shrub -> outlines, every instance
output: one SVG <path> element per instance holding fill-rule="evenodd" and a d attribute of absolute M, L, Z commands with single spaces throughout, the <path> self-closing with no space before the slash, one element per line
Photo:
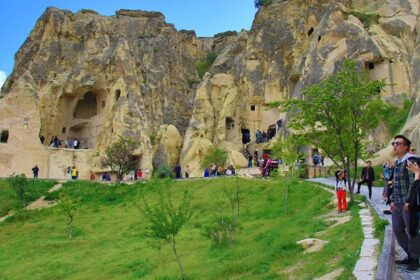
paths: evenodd
<path fill-rule="evenodd" d="M 391 135 L 396 135 L 401 129 L 404 125 L 407 119 L 411 109 L 414 103 L 414 101 L 410 99 L 405 99 L 402 108 L 399 108 L 390 104 L 386 104 L 386 106 L 384 109 L 383 115 L 383 119 L 388 128 Z"/>
<path fill-rule="evenodd" d="M 28 185 L 28 181 L 25 175 L 23 174 L 19 175 L 12 175 L 8 178 L 8 182 L 16 192 L 21 202 L 23 208 L 24 206 L 25 208 L 25 194 L 27 190 Z"/>
<path fill-rule="evenodd" d="M 214 163 L 215 164 L 218 166 L 224 166 L 227 160 L 227 157 L 228 155 L 226 150 L 221 149 L 213 147 L 213 148 L 210 149 L 204 157 L 202 164 L 202 168 L 208 167 L 209 166 Z"/>
<path fill-rule="evenodd" d="M 350 14 L 356 17 L 368 28 L 373 24 L 377 24 L 379 20 L 380 17 L 381 16 L 375 13 L 366 13 L 354 11 L 353 10 Z"/>
<path fill-rule="evenodd" d="M 196 67 L 199 77 L 202 78 L 207 71 L 208 71 L 216 59 L 217 58 L 217 54 L 213 53 L 209 53 L 205 59 L 203 60 L 201 60 L 196 63 Z"/>
<path fill-rule="evenodd" d="M 172 170 L 168 165 L 164 164 L 160 165 L 159 166 L 155 172 L 155 176 L 162 179 L 165 178 L 171 178 L 172 176 Z"/>

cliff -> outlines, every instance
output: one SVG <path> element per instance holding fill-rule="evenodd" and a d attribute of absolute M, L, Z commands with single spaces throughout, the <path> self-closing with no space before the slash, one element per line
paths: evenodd
<path fill-rule="evenodd" d="M 0 103 L 0 130 L 8 133 L 7 143 L 0 143 L 0 176 L 7 176 L 13 172 L 28 173 L 34 164 L 40 165 L 41 176 L 63 177 L 65 168 L 74 164 L 80 167 L 82 177 L 87 177 L 90 170 L 102 172 L 98 164 L 105 148 L 120 135 L 132 137 L 140 141 L 140 148 L 132 153 L 138 158 L 138 167 L 150 171 L 161 163 L 173 164 L 180 160 L 183 167 L 189 165 L 193 175 L 201 175 L 201 160 L 211 146 L 223 147 L 229 151 L 230 163 L 244 165 L 242 137 L 249 134 L 254 141 L 255 131 L 273 129 L 277 120 L 282 119 L 287 128 L 287 116 L 276 109 L 266 109 L 269 102 L 299 96 L 303 87 L 313 84 L 337 70 L 344 58 L 356 59 L 372 79 L 384 79 L 391 84 L 382 93 L 384 99 L 401 107 L 405 96 L 416 100 L 403 131 L 413 140 L 415 147 L 420 148 L 420 90 L 419 1 L 401 0 L 354 1 L 304 0 L 274 1 L 257 12 L 250 31 L 221 33 L 211 38 L 198 38 L 194 31 L 177 31 L 172 24 L 166 23 L 162 13 L 124 10 L 117 11 L 115 16 L 105 17 L 87 9 L 76 13 L 49 7 L 41 17 L 15 57 L 15 67 L 2 89 Z M 54 135 L 63 140 L 78 138 L 81 142 L 83 150 L 51 149 L 47 145 Z M 214 64 L 201 79 L 197 72 L 196 63 L 210 54 L 217 54 Z M 378 146 L 382 147 L 389 142 L 390 136 L 386 129 L 379 129 Z M 42 145 L 40 135 L 47 139 Z"/>

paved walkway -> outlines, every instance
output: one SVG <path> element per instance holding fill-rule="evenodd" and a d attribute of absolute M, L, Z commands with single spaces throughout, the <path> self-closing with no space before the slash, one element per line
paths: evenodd
<path fill-rule="evenodd" d="M 391 225 L 391 215 L 383 215 L 383 210 L 389 210 L 389 208 L 386 204 L 382 202 L 382 194 L 383 188 L 377 187 L 372 187 L 372 198 L 371 203 L 375 211 L 382 217 L 386 217 Z M 420 280 L 420 269 L 414 273 L 410 273 L 405 270 L 406 266 L 402 265 L 396 265 L 395 275 L 394 279 L 403 280 Z M 330 186 L 335 186 L 335 180 L 326 178 L 315 178 L 310 181 L 318 182 Z M 396 241 L 396 252 L 395 259 L 403 259 L 406 255 Z M 368 197 L 368 189 L 366 185 L 362 185 L 361 190 L 361 195 Z M 357 185 L 354 187 L 357 188 Z"/>

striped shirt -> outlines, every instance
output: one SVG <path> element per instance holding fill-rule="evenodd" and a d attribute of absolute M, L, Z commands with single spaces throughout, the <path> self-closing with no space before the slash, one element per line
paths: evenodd
<path fill-rule="evenodd" d="M 403 205 L 407 200 L 414 182 L 414 174 L 406 168 L 406 160 L 400 160 L 395 161 L 393 190 L 392 199 L 392 203 L 399 205 Z"/>

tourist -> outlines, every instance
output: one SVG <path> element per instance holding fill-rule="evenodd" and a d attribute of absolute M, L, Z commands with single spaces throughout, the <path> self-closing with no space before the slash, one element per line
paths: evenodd
<path fill-rule="evenodd" d="M 411 232 L 409 232 L 412 238 L 417 236 L 419 233 L 418 229 L 419 224 L 420 204 L 420 158 L 409 158 L 407 162 L 407 167 L 410 171 L 414 173 L 415 177 L 415 180 L 406 203 L 405 206 L 408 210 L 410 214 L 410 221 L 409 221 Z"/>
<path fill-rule="evenodd" d="M 96 177 L 95 174 L 91 171 L 90 172 L 90 180 L 93 181 L 97 178 Z"/>
<path fill-rule="evenodd" d="M 67 176 L 67 180 L 68 178 L 69 180 L 72 179 L 71 173 L 72 169 L 69 165 L 66 172 Z"/>
<path fill-rule="evenodd" d="M 279 119 L 276 123 L 276 132 L 277 134 L 280 129 L 281 128 L 282 128 L 283 123 L 282 119 Z"/>
<path fill-rule="evenodd" d="M 324 159 L 325 161 L 323 153 L 320 153 L 319 155 L 320 161 L 320 165 L 323 166 L 324 166 Z"/>
<path fill-rule="evenodd" d="M 336 172 L 336 182 L 335 189 L 337 197 L 338 203 L 337 208 L 338 206 L 338 214 L 347 212 L 347 208 L 346 193 L 347 188 L 346 171 L 342 170 Z"/>
<path fill-rule="evenodd" d="M 80 142 L 77 138 L 73 140 L 73 148 L 76 149 L 80 149 Z"/>
<path fill-rule="evenodd" d="M 236 173 L 236 171 L 233 165 L 230 165 L 230 170 L 232 171 L 232 175 L 235 175 Z"/>
<path fill-rule="evenodd" d="M 210 176 L 211 172 L 209 169 L 210 168 L 205 168 L 203 175 L 203 177 L 207 178 L 208 177 Z"/>
<path fill-rule="evenodd" d="M 357 192 L 359 195 L 360 191 L 360 188 L 362 184 L 367 184 L 369 192 L 369 199 L 371 199 L 372 193 L 372 187 L 373 183 L 375 180 L 375 175 L 374 170 L 371 165 L 371 160 L 367 161 L 367 166 L 362 169 L 360 181 L 358 183 L 358 188 Z"/>
<path fill-rule="evenodd" d="M 190 169 L 188 164 L 186 167 L 185 174 L 185 178 L 189 178 L 190 173 Z"/>
<path fill-rule="evenodd" d="M 273 168 L 273 160 L 270 158 L 268 158 L 266 165 L 266 176 L 270 176 L 271 169 Z"/>
<path fill-rule="evenodd" d="M 217 175 L 219 176 L 224 174 L 224 170 L 223 166 L 219 166 L 217 170 Z"/>
<path fill-rule="evenodd" d="M 137 172 L 137 179 L 143 178 L 142 177 L 142 169 L 138 169 Z"/>
<path fill-rule="evenodd" d="M 411 189 L 414 184 L 414 174 L 407 169 L 407 159 L 412 155 L 409 153 L 411 141 L 403 135 L 396 135 L 392 144 L 394 154 L 398 157 L 394 164 L 393 181 L 393 193 L 391 198 L 392 224 L 393 231 L 398 242 L 407 255 L 405 259 L 395 261 L 398 264 L 408 264 L 407 271 L 416 271 L 419 267 L 420 242 L 419 235 L 411 235 L 418 228 L 411 228 L 410 220 L 413 220 L 413 212 L 409 211 L 407 205 Z"/>
<path fill-rule="evenodd" d="M 261 142 L 261 133 L 258 129 L 256 132 L 256 144 L 262 143 Z"/>
<path fill-rule="evenodd" d="M 181 179 L 182 178 L 181 167 L 179 163 L 177 163 L 174 167 L 173 172 L 175 173 L 175 177 L 178 179 Z"/>
<path fill-rule="evenodd" d="M 312 159 L 313 160 L 313 164 L 315 167 L 319 165 L 320 161 L 320 157 L 318 153 L 319 152 L 315 152 Z"/>
<path fill-rule="evenodd" d="M 36 164 L 32 169 L 33 174 L 33 178 L 35 179 L 38 178 L 39 170 L 38 166 Z"/>
<path fill-rule="evenodd" d="M 72 180 L 77 180 L 78 178 L 78 171 L 74 165 L 71 171 L 71 174 Z"/>
<path fill-rule="evenodd" d="M 389 197 L 391 193 L 391 189 L 389 187 L 389 183 L 391 180 L 393 171 L 393 167 L 391 161 L 387 159 L 383 165 L 383 173 L 384 181 L 385 181 L 382 195 L 383 199 L 383 202 L 389 203 Z"/>
<path fill-rule="evenodd" d="M 252 168 L 252 163 L 253 157 L 250 153 L 248 156 L 248 163 L 247 167 L 250 168 Z"/>
<path fill-rule="evenodd" d="M 253 154 L 254 158 L 254 166 L 259 167 L 259 163 L 258 152 L 256 149 L 254 152 L 254 156 Z"/>
<path fill-rule="evenodd" d="M 211 166 L 210 171 L 210 176 L 217 176 L 217 168 L 216 164 L 213 163 Z"/>

